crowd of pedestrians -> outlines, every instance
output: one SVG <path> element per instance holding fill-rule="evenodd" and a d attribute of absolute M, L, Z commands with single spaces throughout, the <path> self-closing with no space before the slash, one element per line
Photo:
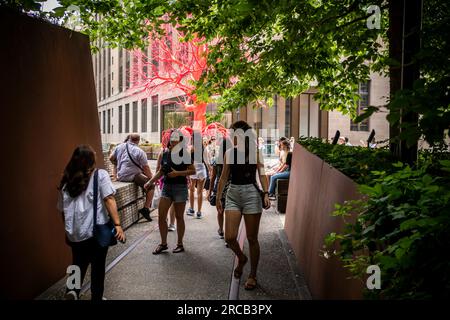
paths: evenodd
<path fill-rule="evenodd" d="M 190 134 L 178 129 L 170 129 L 162 143 L 162 148 L 157 160 L 155 174 L 149 167 L 146 154 L 139 146 L 140 135 L 132 134 L 112 151 L 110 159 L 114 166 L 112 180 L 105 170 L 95 168 L 95 153 L 90 146 L 79 146 L 68 163 L 59 187 L 60 193 L 59 207 L 63 213 L 68 244 L 72 247 L 73 264 L 80 266 L 83 279 L 88 265 L 92 265 L 91 282 L 92 300 L 102 300 L 106 256 L 110 242 L 118 240 L 124 242 L 125 238 L 114 198 L 115 191 L 112 181 L 132 182 L 141 187 L 145 196 L 145 204 L 138 212 L 150 222 L 150 211 L 156 188 L 160 241 L 153 249 L 153 254 L 160 254 L 169 249 L 167 238 L 169 231 L 177 231 L 177 243 L 171 252 L 180 253 L 185 252 L 184 235 L 186 230 L 184 218 L 185 214 L 201 219 L 204 215 L 202 210 L 205 200 L 217 208 L 217 233 L 238 258 L 238 263 L 234 271 L 234 277 L 240 278 L 246 263 L 250 260 L 250 272 L 245 283 L 245 288 L 252 291 L 257 285 L 257 271 L 260 254 L 258 235 L 262 211 L 270 207 L 269 195 L 273 196 L 276 180 L 289 176 L 291 161 L 291 140 L 282 137 L 277 143 L 278 164 L 269 171 L 265 171 L 263 155 L 265 150 L 264 140 L 257 137 L 250 125 L 244 121 L 237 121 L 230 128 L 227 134 L 219 137 L 207 136 L 195 131 Z M 249 259 L 242 251 L 237 240 L 239 227 L 243 218 L 249 247 Z M 79 290 L 67 290 L 66 297 L 75 299 L 79 298 Z M 102 227 L 110 227 L 109 236 L 101 233 Z"/>

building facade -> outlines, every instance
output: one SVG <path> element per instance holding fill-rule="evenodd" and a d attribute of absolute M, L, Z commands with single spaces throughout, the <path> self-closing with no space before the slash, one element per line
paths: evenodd
<path fill-rule="evenodd" d="M 150 92 L 143 89 L 143 74 L 151 76 L 152 68 L 143 63 L 134 52 L 119 48 L 102 48 L 104 44 L 100 42 L 96 45 L 101 49 L 93 55 L 93 66 L 97 93 L 98 109 L 102 140 L 104 144 L 115 144 L 124 140 L 129 133 L 139 132 L 143 140 L 152 143 L 159 143 L 162 131 L 169 128 L 192 124 L 192 114 L 185 111 L 183 106 L 178 103 L 185 95 L 180 89 L 166 89 L 162 87 Z M 238 119 L 247 120 L 256 130 L 267 129 L 269 133 L 266 139 L 270 154 L 276 140 L 281 136 L 294 137 L 307 136 L 331 139 L 337 130 L 353 145 L 361 145 L 362 141 L 366 141 L 373 128 L 376 132 L 375 139 L 379 141 L 389 139 L 389 126 L 386 118 L 387 110 L 382 107 L 386 105 L 389 92 L 389 79 L 373 73 L 369 81 L 359 86 L 360 101 L 359 112 L 369 105 L 381 107 L 381 111 L 374 114 L 364 122 L 355 124 L 346 116 L 337 111 L 321 111 L 319 104 L 313 97 L 317 90 L 313 87 L 296 97 L 286 99 L 280 96 L 275 96 L 273 106 L 255 108 L 250 105 L 225 116 L 223 122 L 226 127 Z M 157 48 L 150 46 L 144 51 L 149 60 Z M 214 105 L 209 105 L 208 112 L 214 112 Z M 173 42 L 177 41 L 174 35 Z"/>
<path fill-rule="evenodd" d="M 372 74 L 369 82 L 359 85 L 361 99 L 359 103 L 358 113 L 362 112 L 364 108 L 370 105 L 380 107 L 380 111 L 375 113 L 361 123 L 353 123 L 348 115 L 344 115 L 338 111 L 325 111 L 320 109 L 320 104 L 313 98 L 318 89 L 311 88 L 295 98 L 285 98 L 278 96 L 274 97 L 274 102 L 271 107 L 255 108 L 248 106 L 232 113 L 232 121 L 245 120 L 256 129 L 268 129 L 266 145 L 273 145 L 280 136 L 293 137 L 297 138 L 301 136 L 308 137 L 318 137 L 330 140 L 335 136 L 336 131 L 340 130 L 340 136 L 347 137 L 351 145 L 366 145 L 371 131 L 375 130 L 375 141 L 383 141 L 389 139 L 389 124 L 386 118 L 388 112 L 386 106 L 389 93 L 389 79 L 378 74 Z"/>

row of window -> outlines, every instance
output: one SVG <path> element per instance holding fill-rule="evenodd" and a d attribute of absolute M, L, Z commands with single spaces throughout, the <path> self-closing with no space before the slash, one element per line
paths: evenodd
<path fill-rule="evenodd" d="M 114 61 L 111 50 L 110 48 L 104 48 L 94 55 L 94 74 L 96 82 L 98 100 L 100 101 L 112 96 L 115 92 L 111 82 L 114 80 Z M 131 57 L 131 53 L 127 50 L 120 48 L 118 49 L 118 91 L 119 93 L 130 88 L 132 81 L 137 83 L 139 74 L 131 72 L 131 59 L 134 65 L 138 65 L 138 57 L 136 56 Z M 159 47 L 157 42 L 145 50 L 153 56 L 157 55 L 159 51 Z M 141 78 L 147 77 L 149 75 L 148 62 L 143 61 Z M 159 71 L 159 67 L 158 60 L 152 59 L 150 71 L 153 73 Z M 102 42 L 99 42 L 99 46 L 101 46 Z M 131 79 L 132 74 L 133 78 Z"/>
<path fill-rule="evenodd" d="M 138 132 L 138 101 L 133 101 L 135 102 L 125 104 L 118 107 L 118 133 L 125 133 Z M 99 119 L 102 124 L 102 134 L 113 134 L 114 130 L 111 119 L 114 117 L 114 109 L 109 109 L 99 113 Z M 159 125 L 158 110 L 159 112 L 158 103 L 158 95 L 151 96 L 151 132 L 158 132 Z M 148 117 L 147 98 L 141 99 L 141 128 L 140 132 L 148 132 Z M 130 112 L 132 121 L 130 124 Z"/>

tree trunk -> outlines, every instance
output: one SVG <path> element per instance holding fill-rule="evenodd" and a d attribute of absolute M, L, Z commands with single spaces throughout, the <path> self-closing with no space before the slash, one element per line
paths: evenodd
<path fill-rule="evenodd" d="M 403 89 L 412 89 L 415 81 L 418 80 L 420 75 L 418 63 L 413 63 L 413 59 L 420 49 L 420 37 L 422 9 L 422 0 L 391 0 L 389 4 L 389 54 L 391 58 L 398 62 L 400 66 L 394 65 L 390 65 L 390 96 L 392 100 L 396 92 Z M 390 145 L 391 152 L 404 162 L 412 164 L 417 160 L 417 142 L 411 146 L 407 145 L 403 136 L 401 140 L 393 139 Z M 390 135 L 391 139 L 399 136 L 402 132 L 402 125 L 409 124 L 418 125 L 418 114 L 410 111 L 406 108 L 402 108 L 399 112 L 400 120 L 396 126 L 390 125 Z"/>

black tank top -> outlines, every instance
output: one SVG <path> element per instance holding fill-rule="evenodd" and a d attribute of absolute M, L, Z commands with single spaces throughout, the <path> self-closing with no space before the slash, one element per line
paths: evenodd
<path fill-rule="evenodd" d="M 256 178 L 257 164 L 249 164 L 249 159 L 245 157 L 245 163 L 238 163 L 238 159 L 243 159 L 243 155 L 234 148 L 232 154 L 234 158 L 234 162 L 230 165 L 231 183 L 237 185 L 253 184 L 256 183 Z M 238 158 L 238 153 L 240 154 Z"/>
<path fill-rule="evenodd" d="M 188 164 L 183 163 L 179 164 L 174 164 L 172 160 L 171 153 L 171 151 L 167 150 L 163 153 L 161 165 L 163 166 L 164 178 L 164 183 L 171 184 L 187 184 L 187 181 L 185 176 L 180 176 L 172 178 L 170 178 L 166 175 L 171 171 L 173 167 L 176 171 L 183 171 L 187 170 Z M 184 150 L 180 150 L 180 158 L 181 156 L 181 152 Z"/>

